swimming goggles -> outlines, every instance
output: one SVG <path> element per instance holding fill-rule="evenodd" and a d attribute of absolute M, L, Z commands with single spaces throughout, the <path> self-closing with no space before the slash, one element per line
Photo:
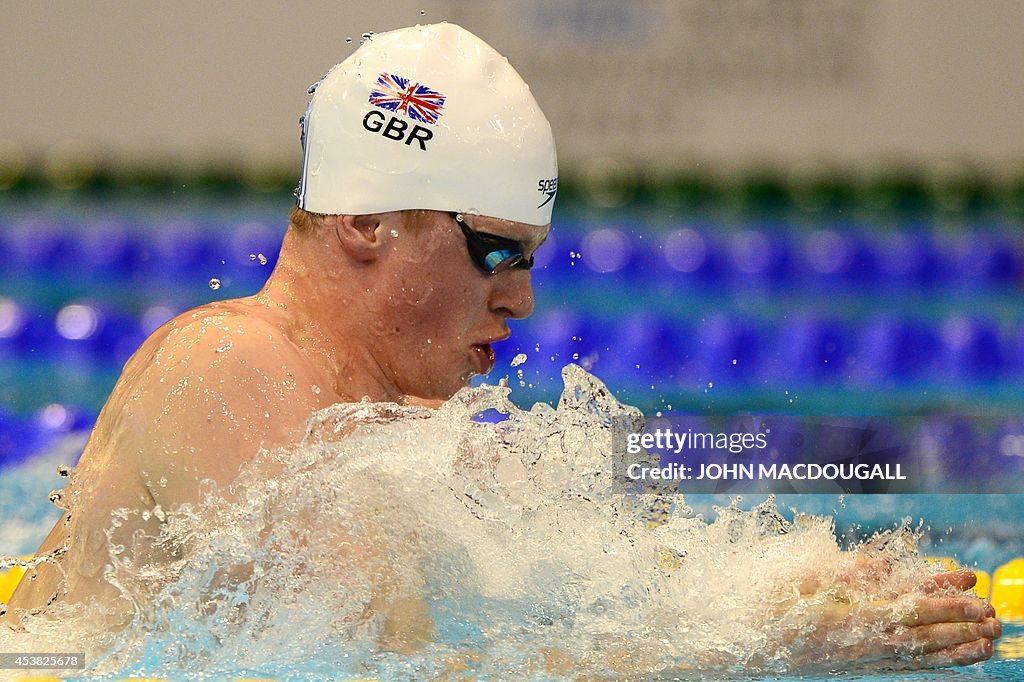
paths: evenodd
<path fill-rule="evenodd" d="M 466 224 L 461 213 L 451 212 L 451 216 L 460 227 L 466 239 L 469 253 L 474 263 L 483 271 L 490 274 L 498 273 L 511 268 L 530 269 L 533 265 L 534 261 L 533 257 L 526 258 L 523 252 L 522 244 L 515 240 L 474 230 Z"/>

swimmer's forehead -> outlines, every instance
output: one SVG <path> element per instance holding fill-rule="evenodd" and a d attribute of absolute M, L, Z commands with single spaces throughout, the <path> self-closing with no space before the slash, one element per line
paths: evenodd
<path fill-rule="evenodd" d="M 546 239 L 550 231 L 550 224 L 539 226 L 486 216 L 467 214 L 463 216 L 466 222 L 473 230 L 518 241 L 527 246 L 530 251 L 536 250 Z"/>

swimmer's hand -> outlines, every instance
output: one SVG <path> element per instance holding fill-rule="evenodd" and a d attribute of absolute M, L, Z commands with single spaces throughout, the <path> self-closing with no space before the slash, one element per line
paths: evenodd
<path fill-rule="evenodd" d="M 801 671 L 830 670 L 860 665 L 891 670 L 900 670 L 968 665 L 986 660 L 992 656 L 993 641 L 1001 636 L 1002 628 L 990 603 L 966 592 L 976 584 L 976 576 L 971 570 L 958 570 L 931 577 L 915 591 L 902 595 L 888 595 L 863 604 L 837 597 L 815 605 L 817 622 L 814 633 L 795 646 L 793 661 Z M 878 566 L 861 564 L 866 573 L 879 570 Z"/>

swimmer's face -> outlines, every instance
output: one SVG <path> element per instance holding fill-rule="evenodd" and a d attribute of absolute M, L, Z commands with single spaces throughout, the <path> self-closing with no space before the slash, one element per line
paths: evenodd
<path fill-rule="evenodd" d="M 480 261 L 479 243 L 520 251 L 523 258 L 529 261 L 548 234 L 549 226 L 541 227 L 481 216 L 464 215 L 462 227 L 449 212 L 423 212 L 423 223 L 418 230 L 402 229 L 394 232 L 389 258 L 389 329 L 383 330 L 394 342 L 381 346 L 385 370 L 403 394 L 429 398 L 448 398 L 465 385 L 472 375 L 489 373 L 494 361 L 492 345 L 509 337 L 508 318 L 522 319 L 531 314 L 534 305 L 530 270 L 523 267 L 501 267 L 489 273 Z M 469 249 L 475 240 L 478 254 L 474 257 Z M 464 234 L 467 228 L 476 235 Z M 513 245 L 501 240 L 513 240 Z"/>

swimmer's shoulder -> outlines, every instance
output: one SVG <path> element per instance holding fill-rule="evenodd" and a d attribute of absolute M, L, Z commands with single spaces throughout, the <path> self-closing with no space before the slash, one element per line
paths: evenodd
<path fill-rule="evenodd" d="M 111 437 L 119 452 L 136 453 L 139 471 L 146 471 L 149 479 L 167 478 L 166 488 L 146 484 L 158 501 L 183 500 L 199 478 L 208 476 L 219 481 L 231 481 L 241 463 L 248 460 L 259 450 L 298 442 L 305 432 L 305 424 L 313 413 L 337 401 L 326 377 L 313 366 L 279 323 L 244 306 L 226 304 L 198 308 L 172 319 L 153 335 L 127 365 L 108 405 Z"/>
<path fill-rule="evenodd" d="M 280 388 L 283 395 L 290 394 L 297 407 L 313 411 L 335 402 L 330 380 L 292 340 L 285 320 L 267 313 L 265 306 L 254 305 L 250 299 L 238 299 L 204 306 L 183 313 L 164 324 L 149 337 L 126 365 L 112 399 L 122 407 L 131 403 L 148 403 L 173 388 L 183 398 L 194 392 L 224 391 L 226 401 L 237 396 L 274 399 L 272 388 Z"/>
<path fill-rule="evenodd" d="M 238 359 L 257 360 L 261 358 L 271 358 L 287 364 L 295 364 L 299 370 L 308 365 L 308 358 L 292 340 L 288 320 L 252 297 L 215 302 L 189 310 L 171 319 L 155 331 L 142 345 L 130 362 L 146 365 L 156 364 L 166 366 L 185 361 L 201 367 L 205 361 Z"/>

